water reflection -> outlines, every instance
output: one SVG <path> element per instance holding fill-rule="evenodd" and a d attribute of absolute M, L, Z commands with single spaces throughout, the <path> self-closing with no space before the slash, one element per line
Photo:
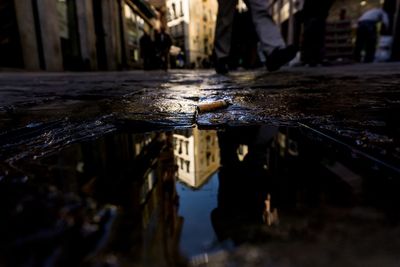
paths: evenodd
<path fill-rule="evenodd" d="M 3 237 L 0 264 L 7 266 L 131 266 L 173 266 L 202 264 L 204 259 L 212 260 L 222 251 L 230 252 L 244 244 L 273 247 L 276 241 L 285 241 L 287 245 L 300 243 L 323 236 L 328 240 L 339 231 L 345 243 L 354 241 L 354 227 L 385 234 L 397 229 L 399 215 L 399 175 L 385 165 L 303 127 L 289 128 L 256 125 L 244 127 L 228 127 L 218 130 L 183 129 L 172 132 L 153 132 L 142 134 L 127 132 L 110 135 L 94 141 L 77 144 L 40 160 L 14 162 L 25 175 L 9 173 L 0 177 L 0 207 L 6 220 L 0 220 L 0 233 Z M 330 227 L 339 223 L 342 227 L 332 232 Z"/>
<path fill-rule="evenodd" d="M 219 240 L 222 241 L 228 239 L 232 240 L 235 244 L 240 244 L 248 239 L 248 233 L 245 229 L 257 223 L 262 224 L 262 215 L 265 208 L 264 203 L 271 188 L 268 171 L 267 158 L 267 149 L 278 130 L 276 127 L 253 126 L 247 128 L 245 132 L 238 128 L 229 128 L 219 133 L 219 140 L 221 159 L 221 166 L 219 173 L 218 205 L 213 211 L 211 215 L 211 219 Z"/>
<path fill-rule="evenodd" d="M 173 135 L 174 137 L 174 150 L 175 160 L 178 167 L 178 171 L 177 175 L 178 179 L 193 188 L 198 188 L 205 183 L 210 176 L 219 168 L 219 151 L 217 135 L 217 131 L 208 130 L 200 131 L 196 129 L 177 130 Z"/>

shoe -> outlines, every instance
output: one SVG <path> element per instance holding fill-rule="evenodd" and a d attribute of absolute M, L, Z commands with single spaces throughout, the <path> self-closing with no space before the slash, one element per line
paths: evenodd
<path fill-rule="evenodd" d="M 221 59 L 217 59 L 215 63 L 215 69 L 216 73 L 221 74 L 227 74 L 229 72 L 228 67 L 227 60 L 228 62 L 227 58 L 219 58 Z"/>
<path fill-rule="evenodd" d="M 289 62 L 295 57 L 297 52 L 297 48 L 292 45 L 290 45 L 284 48 L 278 48 L 274 49 L 270 55 L 266 55 L 266 67 L 268 71 L 272 72 L 278 70 L 284 65 Z"/>

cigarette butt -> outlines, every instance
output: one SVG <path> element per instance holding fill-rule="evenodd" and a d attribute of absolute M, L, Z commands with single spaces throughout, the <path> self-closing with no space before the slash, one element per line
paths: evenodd
<path fill-rule="evenodd" d="M 202 104 L 199 104 L 197 107 L 197 109 L 199 113 L 212 111 L 215 110 L 224 108 L 228 107 L 230 103 L 226 100 L 217 100 L 219 101 L 210 102 Z"/>

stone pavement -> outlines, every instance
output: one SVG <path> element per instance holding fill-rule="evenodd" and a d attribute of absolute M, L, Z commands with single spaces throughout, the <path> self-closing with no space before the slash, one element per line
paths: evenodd
<path fill-rule="evenodd" d="M 0 127 L 2 152 L 9 149 L 11 143 L 24 143 L 30 146 L 61 146 L 67 143 L 103 134 L 113 130 L 121 124 L 142 130 L 146 127 L 161 127 L 192 126 L 196 124 L 200 127 L 220 126 L 226 124 L 245 124 L 258 123 L 295 125 L 302 123 L 336 135 L 353 144 L 374 150 L 378 153 L 398 159 L 400 154 L 399 136 L 400 84 L 400 63 L 381 63 L 377 64 L 351 65 L 316 68 L 289 68 L 273 73 L 269 73 L 263 70 L 233 72 L 226 76 L 217 75 L 211 70 L 174 70 L 167 72 L 150 71 L 71 73 L 0 73 Z M 196 114 L 196 104 L 215 99 L 228 99 L 234 104 L 225 109 L 202 114 Z M 8 144 L 5 150 L 4 144 Z"/>

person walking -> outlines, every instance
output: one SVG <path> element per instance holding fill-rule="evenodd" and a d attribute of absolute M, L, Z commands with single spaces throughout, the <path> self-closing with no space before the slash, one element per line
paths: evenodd
<path fill-rule="evenodd" d="M 160 30 L 156 32 L 155 37 L 155 45 L 158 58 L 160 63 L 160 67 L 165 70 L 169 69 L 168 68 L 169 62 L 169 52 L 172 45 L 172 40 L 169 34 L 166 32 L 164 27 L 163 26 Z"/>
<path fill-rule="evenodd" d="M 386 12 L 381 8 L 374 8 L 367 11 L 360 17 L 358 21 L 358 25 L 356 37 L 356 41 L 354 53 L 355 60 L 358 62 L 361 62 L 362 58 L 361 54 L 364 49 L 365 53 L 363 62 L 368 63 L 373 61 L 375 57 L 375 53 L 376 49 L 378 35 L 377 32 L 377 25 L 380 21 L 387 30 L 389 26 L 389 18 Z"/>
<path fill-rule="evenodd" d="M 295 57 L 297 50 L 294 46 L 286 46 L 284 41 L 278 28 L 268 13 L 268 0 L 245 0 L 246 4 L 251 12 L 252 20 L 256 30 L 263 51 L 266 56 L 266 66 L 268 71 L 275 71 Z M 224 74 L 228 73 L 228 57 L 231 49 L 232 29 L 235 10 L 238 0 L 218 0 L 218 6 L 217 21 L 215 35 L 214 50 L 216 58 L 215 67 L 216 72 L 220 74 Z"/>
<path fill-rule="evenodd" d="M 150 70 L 154 68 L 154 58 L 153 60 L 155 50 L 153 41 L 151 38 L 150 34 L 146 31 L 144 30 L 142 36 L 139 41 L 140 45 L 140 54 L 143 61 L 143 68 L 146 70 Z"/>
<path fill-rule="evenodd" d="M 303 38 L 302 47 L 301 60 L 304 65 L 315 66 L 323 63 L 325 42 L 326 22 L 329 12 L 334 0 L 305 0 L 302 12 L 303 22 Z"/>

